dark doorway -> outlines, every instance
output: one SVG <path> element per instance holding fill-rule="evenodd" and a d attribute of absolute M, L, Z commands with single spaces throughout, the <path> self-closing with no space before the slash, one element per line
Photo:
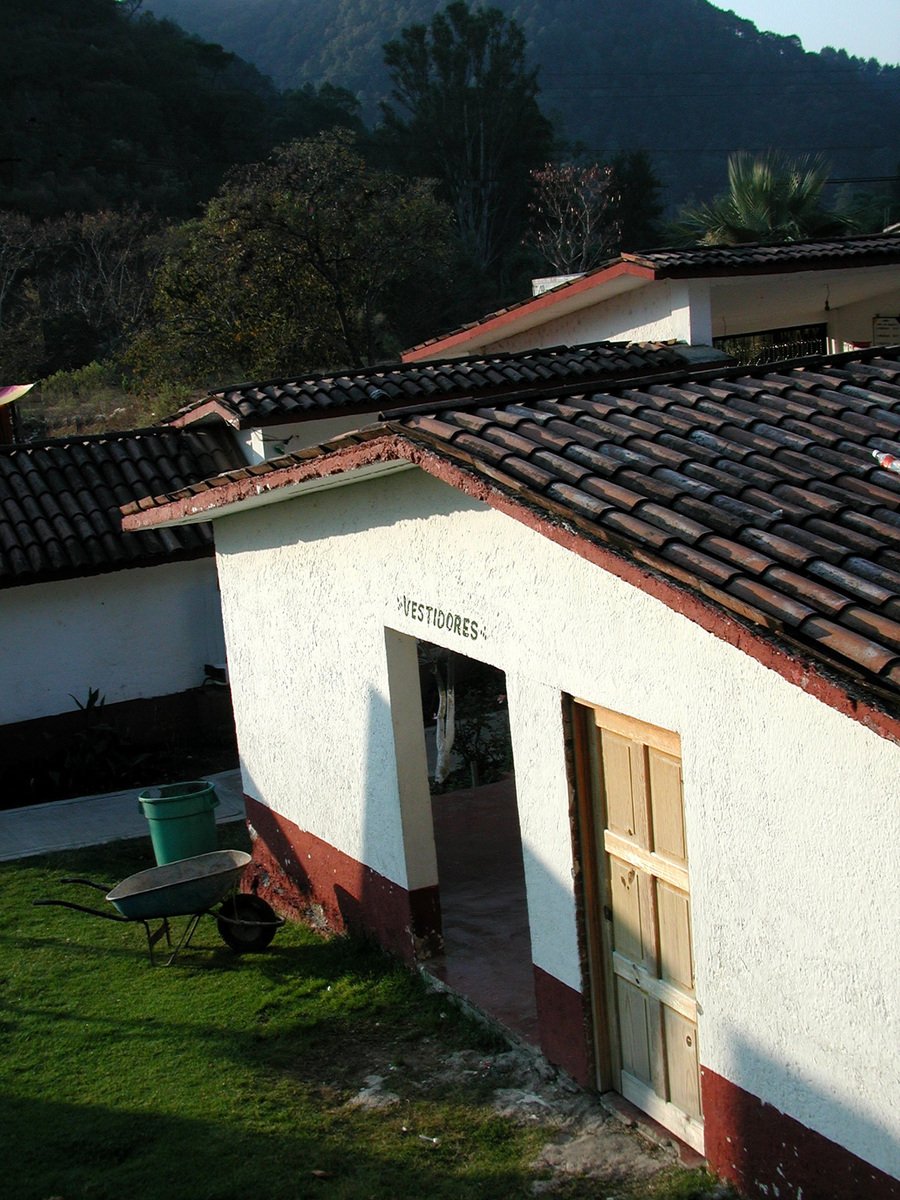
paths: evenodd
<path fill-rule="evenodd" d="M 531 1044 L 539 1044 L 527 900 L 506 701 L 505 675 L 495 668 L 426 644 L 420 644 L 420 662 L 432 796 L 431 801 L 444 940 L 444 954 L 427 962 L 426 969 L 475 1006 Z M 447 778 L 435 783 L 434 718 L 449 679 L 455 691 L 455 734 Z"/>

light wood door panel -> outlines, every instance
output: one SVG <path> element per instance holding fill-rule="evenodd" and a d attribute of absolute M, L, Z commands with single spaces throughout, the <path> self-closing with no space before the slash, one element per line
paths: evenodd
<path fill-rule="evenodd" d="M 677 735 L 601 710 L 588 709 L 584 738 L 592 769 L 581 774 L 592 794 L 593 822 L 597 832 L 587 849 L 595 848 L 604 861 L 590 866 L 606 886 L 597 885 L 594 893 L 606 896 L 609 927 L 605 973 L 615 982 L 609 994 L 616 1012 L 609 1014 L 613 1045 L 610 1059 L 618 1073 L 618 1090 L 702 1153 L 703 1141 L 688 867 L 685 831 L 681 765 Z"/>

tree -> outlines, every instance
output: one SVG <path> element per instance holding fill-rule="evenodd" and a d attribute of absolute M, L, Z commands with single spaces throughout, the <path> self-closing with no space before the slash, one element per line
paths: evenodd
<path fill-rule="evenodd" d="M 637 250 L 651 245 L 656 237 L 658 219 L 663 211 L 656 197 L 660 185 L 644 152 L 620 152 L 610 163 L 547 165 L 531 174 L 535 194 L 531 204 L 531 232 L 528 241 L 537 247 L 552 268 L 561 273 L 578 273 L 590 270 L 621 250 Z"/>
<path fill-rule="evenodd" d="M 554 271 L 562 274 L 579 273 L 591 270 L 615 251 L 619 244 L 619 226 L 616 217 L 611 167 L 597 164 L 583 166 L 567 163 L 556 166 L 549 164 L 531 173 L 535 194 L 530 208 L 532 221 L 530 242 L 536 246 Z"/>
<path fill-rule="evenodd" d="M 742 152 L 730 155 L 728 162 L 729 191 L 708 204 L 683 210 L 679 222 L 686 236 L 707 245 L 731 245 L 754 242 L 784 243 L 820 236 L 833 236 L 847 231 L 848 222 L 836 213 L 826 210 L 822 202 L 822 193 L 830 171 L 821 157 L 790 159 L 777 151 L 755 156 Z"/>
<path fill-rule="evenodd" d="M 39 236 L 31 220 L 24 215 L 0 210 L 0 361 L 5 379 L 0 379 L 2 383 L 32 377 L 37 373 L 43 354 L 43 345 L 39 306 L 33 280 L 37 261 Z"/>
<path fill-rule="evenodd" d="M 207 207 L 203 218 L 181 227 L 158 279 L 154 329 L 138 341 L 133 357 L 145 376 L 198 382 L 206 376 L 234 370 L 253 375 L 271 375 L 340 365 L 360 367 L 396 349 L 392 341 L 400 324 L 399 305 L 407 281 L 424 276 L 436 281 L 449 244 L 450 213 L 434 197 L 430 185 L 368 168 L 348 133 L 337 131 L 279 148 L 268 162 L 237 171 Z"/>
<path fill-rule="evenodd" d="M 28 212 L 32 216 L 61 216 L 67 212 L 127 207 L 138 199 L 145 208 L 183 217 L 214 193 L 229 165 L 256 160 L 269 151 L 278 93 L 259 73 L 218 46 L 193 39 L 169 22 L 156 20 L 114 0 L 39 0 L 4 0 L 0 7 L 0 60 L 5 96 L 0 108 L 0 206 Z"/>
<path fill-rule="evenodd" d="M 280 97 L 278 114 L 273 127 L 275 144 L 312 137 L 320 132 L 337 127 L 349 129 L 359 134 L 363 132 L 363 123 L 359 114 L 360 106 L 355 96 L 346 89 L 325 82 L 318 89 L 308 83 L 301 88 L 285 91 Z"/>
<path fill-rule="evenodd" d="M 900 164 L 892 176 L 883 180 L 873 180 L 865 188 L 852 184 L 844 184 L 838 192 L 835 202 L 835 210 L 843 216 L 851 227 L 863 233 L 878 233 L 900 221 Z"/>
<path fill-rule="evenodd" d="M 646 249 L 658 243 L 659 223 L 663 213 L 663 207 L 659 200 L 660 182 L 645 151 L 621 151 L 612 160 L 610 165 L 613 199 L 613 211 L 619 234 L 618 250 L 633 251 Z"/>
<path fill-rule="evenodd" d="M 495 8 L 471 9 L 461 0 L 455 0 L 433 18 L 429 27 L 417 23 L 403 30 L 399 39 L 385 44 L 384 51 L 393 86 L 392 96 L 402 113 L 390 104 L 383 106 L 384 134 L 401 167 L 409 173 L 438 179 L 441 196 L 450 203 L 464 247 L 487 271 L 497 271 L 504 254 L 520 242 L 527 218 L 530 170 L 546 160 L 552 141 L 552 127 L 538 107 L 536 71 L 526 65 L 525 38 L 519 25 Z"/>
<path fill-rule="evenodd" d="M 75 368 L 115 354 L 144 321 L 150 302 L 153 276 L 161 261 L 163 241 L 158 220 L 134 206 L 128 210 L 73 214 L 43 222 L 40 227 L 37 282 L 47 354 L 42 373 Z"/>

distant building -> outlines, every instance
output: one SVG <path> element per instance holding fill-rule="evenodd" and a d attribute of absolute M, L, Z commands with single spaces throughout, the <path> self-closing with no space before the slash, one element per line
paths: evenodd
<path fill-rule="evenodd" d="M 715 345 L 746 363 L 763 363 L 808 355 L 844 351 L 873 343 L 875 319 L 900 314 L 900 234 L 883 234 L 770 246 L 698 247 L 621 255 L 585 275 L 546 281 L 555 285 L 529 298 L 406 351 L 402 357 L 408 363 L 421 363 L 431 358 L 503 351 L 596 340 L 676 341 L 692 345 Z"/>

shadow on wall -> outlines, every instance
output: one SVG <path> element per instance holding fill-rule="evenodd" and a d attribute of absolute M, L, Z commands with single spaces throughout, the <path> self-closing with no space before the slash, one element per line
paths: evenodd
<path fill-rule="evenodd" d="M 440 924 L 436 887 L 418 889 L 414 894 L 366 864 L 396 861 L 398 873 L 403 869 L 402 835 L 397 808 L 390 707 L 383 698 L 373 691 L 369 696 L 366 741 L 359 747 L 336 741 L 330 752 L 334 761 L 344 764 L 333 780 L 298 776 L 293 782 L 300 795 L 306 787 L 338 808 L 353 808 L 329 823 L 343 828 L 347 847 L 359 843 L 359 852 L 348 853 L 321 838 L 326 822 L 313 819 L 314 829 L 305 829 L 261 803 L 249 799 L 248 812 L 254 844 L 254 864 L 244 883 L 265 895 L 280 911 L 319 928 L 361 934 L 377 939 L 386 950 L 411 963 L 426 940 L 439 936 Z M 356 769 L 361 772 L 362 809 L 357 818 L 358 792 L 342 801 L 340 781 Z M 251 793 L 264 796 L 245 769 Z M 332 732 L 339 733 L 340 719 L 337 715 Z"/>
<path fill-rule="evenodd" d="M 900 1181 L 708 1069 L 702 1068 L 706 1156 L 713 1170 L 731 1181 L 747 1197 L 769 1200 L 900 1200 Z M 894 1112 L 886 1112 L 884 1124 L 876 1125 L 864 1114 L 849 1108 L 814 1085 L 794 1078 L 791 1083 L 803 1089 L 812 1121 L 819 1115 L 823 1123 L 845 1131 L 848 1143 L 871 1146 L 872 1156 L 900 1171 L 900 1141 L 887 1125 Z M 732 1037 L 734 1074 L 746 1081 L 787 1074 L 788 1063 L 773 1061 L 742 1037 Z"/>
<path fill-rule="evenodd" d="M 410 738 L 412 744 L 394 743 L 398 733 L 390 703 L 373 689 L 369 695 L 365 746 L 363 750 L 363 807 L 360 815 L 360 853 L 364 863 L 378 863 L 385 871 L 363 867 L 358 897 L 339 896 L 342 917 L 348 926 L 375 937 L 386 949 L 410 964 L 439 952 L 442 945 L 442 924 L 434 858 L 434 844 L 431 816 L 414 639 L 399 638 L 409 655 L 401 681 L 404 703 L 398 721 L 407 721 L 411 710 L 415 715 L 411 724 L 402 729 L 403 738 Z M 395 883 L 384 871 L 404 879 L 404 884 Z M 392 663 L 392 692 L 397 685 Z"/>

